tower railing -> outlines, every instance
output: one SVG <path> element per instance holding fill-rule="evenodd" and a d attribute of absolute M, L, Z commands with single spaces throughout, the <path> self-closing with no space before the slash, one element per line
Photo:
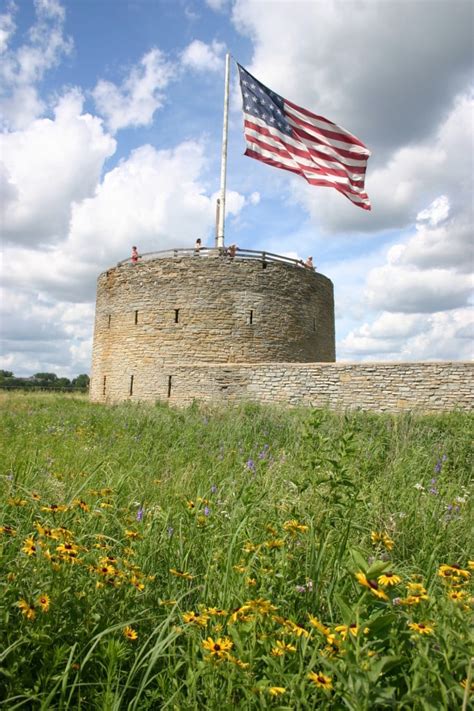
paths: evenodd
<path fill-rule="evenodd" d="M 197 258 L 224 258 L 230 260 L 235 260 L 248 259 L 260 261 L 263 263 L 274 262 L 287 264 L 295 267 L 305 267 L 304 262 L 293 258 L 266 251 L 235 248 L 235 252 L 227 248 L 208 248 L 202 247 L 199 251 L 192 248 L 182 248 L 163 250 L 141 254 L 137 263 L 164 258 L 180 258 L 184 257 Z M 127 264 L 134 265 L 131 258 L 119 261 L 117 266 L 122 266 Z"/>

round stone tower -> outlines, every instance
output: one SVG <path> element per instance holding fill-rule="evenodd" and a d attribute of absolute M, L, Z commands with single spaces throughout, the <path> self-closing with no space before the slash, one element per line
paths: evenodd
<path fill-rule="evenodd" d="M 171 395 L 173 368 L 195 367 L 201 364 L 284 362 L 333 362 L 335 358 L 333 283 L 323 275 L 300 266 L 293 260 L 282 258 L 275 259 L 263 253 L 241 254 L 233 259 L 210 250 L 197 256 L 180 249 L 162 256 L 152 255 L 133 265 L 128 260 L 102 274 L 98 279 L 90 395 L 93 401 L 118 401 L 128 399 L 157 399 Z M 170 380 L 167 392 L 163 393 L 163 378 Z"/>

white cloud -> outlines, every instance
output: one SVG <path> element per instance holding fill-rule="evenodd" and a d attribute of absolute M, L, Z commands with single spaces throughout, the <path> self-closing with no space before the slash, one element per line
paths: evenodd
<path fill-rule="evenodd" d="M 10 37 L 14 34 L 15 30 L 14 13 L 14 8 L 12 7 L 10 11 L 0 15 L 0 54 L 6 51 Z"/>
<path fill-rule="evenodd" d="M 181 61 L 183 66 L 198 71 L 221 71 L 224 63 L 223 56 L 225 49 L 225 45 L 217 40 L 213 40 L 211 44 L 207 44 L 200 40 L 193 40 L 183 51 L 181 55 Z"/>
<path fill-rule="evenodd" d="M 48 118 L 35 120 L 26 129 L 2 134 L 0 138 L 1 169 L 0 174 L 1 206 L 3 239 L 18 244 L 31 244 L 49 243 L 66 238 L 73 204 L 94 193 L 106 158 L 115 153 L 115 140 L 103 131 L 101 119 L 82 113 L 82 96 L 76 89 L 60 98 L 55 108 L 53 120 Z"/>
<path fill-rule="evenodd" d="M 148 125 L 152 122 L 155 111 L 163 105 L 164 99 L 163 89 L 167 87 L 175 72 L 175 67 L 160 50 L 155 48 L 147 52 L 136 66 L 132 67 L 129 73 L 120 86 L 108 81 L 101 79 L 92 92 L 98 112 L 104 116 L 111 131 L 115 132 L 129 126 L 143 126 Z"/>
<path fill-rule="evenodd" d="M 436 226 L 448 218 L 450 206 L 449 200 L 446 195 L 441 195 L 433 201 L 429 207 L 419 212 L 416 219 L 419 222 L 427 221 L 431 227 Z"/>
<path fill-rule="evenodd" d="M 221 11 L 225 9 L 228 5 L 229 4 L 229 0 L 205 0 L 206 4 L 210 8 L 215 11 Z"/>
<path fill-rule="evenodd" d="M 3 83 L 3 89 L 0 95 L 0 106 L 5 124 L 14 129 L 22 129 L 43 112 L 45 105 L 44 101 L 39 97 L 36 85 L 42 80 L 45 72 L 58 64 L 63 57 L 72 51 L 73 43 L 69 37 L 65 37 L 63 28 L 65 16 L 64 10 L 56 0 L 35 0 L 36 21 L 28 33 L 28 41 L 14 50 L 5 49 L 0 67 L 0 78 Z M 3 40 L 5 44 L 14 29 L 12 25 L 13 20 L 11 13 L 4 22 Z"/>
<path fill-rule="evenodd" d="M 258 192 L 254 192 L 249 196 L 249 200 L 250 204 L 254 205 L 258 205 L 260 203 L 261 197 L 260 193 Z"/>

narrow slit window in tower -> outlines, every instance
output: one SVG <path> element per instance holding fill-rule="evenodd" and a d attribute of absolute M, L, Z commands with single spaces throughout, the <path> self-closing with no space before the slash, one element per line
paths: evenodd
<path fill-rule="evenodd" d="M 129 395 L 132 396 L 133 394 L 134 376 L 135 375 L 131 375 L 130 378 L 130 384 Z"/>
<path fill-rule="evenodd" d="M 249 315 L 249 325 L 253 325 L 253 310 L 250 310 Z"/>
<path fill-rule="evenodd" d="M 138 323 L 138 310 L 135 310 L 134 315 L 134 324 L 137 325 Z"/>
<path fill-rule="evenodd" d="M 316 318 L 313 318 L 313 330 L 315 333 L 316 329 Z"/>
<path fill-rule="evenodd" d="M 108 317 L 108 328 L 112 327 L 111 326 L 111 314 L 109 314 Z"/>
<path fill-rule="evenodd" d="M 107 376 L 105 374 L 103 377 L 103 389 L 102 393 L 105 397 L 106 391 L 106 380 Z"/>
<path fill-rule="evenodd" d="M 179 309 L 175 309 L 175 323 L 178 323 L 179 321 Z"/>
<path fill-rule="evenodd" d="M 170 374 L 168 377 L 168 386 L 167 397 L 170 398 L 171 396 L 172 381 L 172 377 Z"/>

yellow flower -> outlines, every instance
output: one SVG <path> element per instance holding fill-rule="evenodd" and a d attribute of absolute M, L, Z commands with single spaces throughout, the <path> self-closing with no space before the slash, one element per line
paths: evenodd
<path fill-rule="evenodd" d="M 49 611 L 50 603 L 50 597 L 46 594 L 41 594 L 37 599 L 37 603 L 41 609 L 43 613 L 45 613 Z"/>
<path fill-rule="evenodd" d="M 300 524 L 297 520 L 293 519 L 292 520 L 286 521 L 283 525 L 283 529 L 288 532 L 292 535 L 296 535 L 298 532 L 303 533 L 308 532 L 308 525 Z"/>
<path fill-rule="evenodd" d="M 10 526 L 8 525 L 2 525 L 4 526 L 0 526 L 0 533 L 11 536 L 15 536 L 17 531 Z"/>
<path fill-rule="evenodd" d="M 251 553 L 256 551 L 260 548 L 259 544 L 254 544 L 250 542 L 246 542 L 242 548 L 242 550 L 246 553 Z"/>
<path fill-rule="evenodd" d="M 32 492 L 31 494 L 31 498 L 36 501 L 40 501 L 41 499 L 40 495 L 36 492 Z"/>
<path fill-rule="evenodd" d="M 379 588 L 378 583 L 374 580 L 369 580 L 363 572 L 356 573 L 356 578 L 360 584 L 370 590 L 373 595 L 380 599 L 387 600 L 389 599 L 385 592 Z"/>
<path fill-rule="evenodd" d="M 145 586 L 136 575 L 132 575 L 130 579 L 130 583 L 140 591 L 144 590 Z"/>
<path fill-rule="evenodd" d="M 467 688 L 467 678 L 459 682 L 462 688 L 465 689 Z M 474 681 L 471 681 L 470 684 L 469 692 L 471 695 L 474 694 Z"/>
<path fill-rule="evenodd" d="M 263 615 L 268 614 L 277 610 L 277 607 L 273 605 L 270 601 L 263 598 L 258 598 L 244 603 L 244 604 L 239 610 L 243 612 L 250 610 L 258 614 Z"/>
<path fill-rule="evenodd" d="M 57 546 L 56 549 L 57 553 L 63 558 L 67 560 L 72 561 L 77 558 L 78 552 L 78 547 L 72 543 L 66 541 L 66 542 Z"/>
<path fill-rule="evenodd" d="M 135 641 L 138 637 L 138 633 L 130 626 L 128 626 L 124 628 L 123 633 L 124 637 L 132 641 Z"/>
<path fill-rule="evenodd" d="M 36 556 L 38 548 L 32 536 L 25 538 L 24 544 L 21 550 L 29 556 Z"/>
<path fill-rule="evenodd" d="M 257 585 L 257 580 L 254 578 L 246 578 L 246 581 L 245 581 L 247 585 L 253 587 Z"/>
<path fill-rule="evenodd" d="M 18 497 L 9 497 L 7 501 L 8 504 L 14 506 L 22 507 L 27 505 L 27 501 Z"/>
<path fill-rule="evenodd" d="M 280 539 L 272 539 L 272 540 L 265 542 L 266 547 L 270 549 L 279 549 L 283 547 L 284 545 L 284 541 Z"/>
<path fill-rule="evenodd" d="M 51 505 L 42 506 L 41 509 L 42 511 L 49 512 L 53 513 L 64 512 L 68 510 L 68 507 L 64 505 L 51 504 Z"/>
<path fill-rule="evenodd" d="M 288 644 L 281 640 L 277 640 L 275 646 L 271 651 L 272 656 L 278 657 L 283 656 L 287 651 L 292 653 L 296 652 L 296 648 L 294 645 Z"/>
<path fill-rule="evenodd" d="M 467 566 L 468 568 L 473 569 L 474 569 L 474 560 L 469 560 Z"/>
<path fill-rule="evenodd" d="M 280 687 L 274 686 L 268 688 L 268 693 L 272 696 L 276 697 L 282 695 L 286 692 L 286 688 L 284 687 Z"/>
<path fill-rule="evenodd" d="M 343 640 L 345 640 L 348 634 L 356 637 L 359 629 L 355 623 L 348 625 L 344 625 L 336 626 L 335 629 L 336 632 L 339 632 Z"/>
<path fill-rule="evenodd" d="M 82 500 L 75 499 L 73 502 L 73 506 L 74 506 L 81 509 L 82 511 L 87 512 L 89 511 L 89 505 Z"/>
<path fill-rule="evenodd" d="M 452 601 L 457 602 L 463 601 L 467 594 L 465 591 L 459 590 L 453 590 L 448 593 L 448 596 Z"/>
<path fill-rule="evenodd" d="M 173 575 L 177 577 L 183 578 L 187 580 L 192 580 L 195 576 L 187 572 L 174 569 L 169 569 L 169 572 Z"/>
<path fill-rule="evenodd" d="M 324 635 L 326 635 L 329 633 L 330 629 L 327 627 L 321 622 L 316 617 L 309 615 L 309 621 L 311 625 Z"/>
<path fill-rule="evenodd" d="M 387 534 L 383 534 L 382 541 L 382 542 L 384 546 L 388 551 L 392 550 L 394 546 L 394 542 Z"/>
<path fill-rule="evenodd" d="M 428 624 L 422 623 L 418 623 L 414 622 L 412 623 L 408 623 L 409 628 L 415 632 L 421 635 L 428 635 L 433 633 L 434 628 Z"/>
<path fill-rule="evenodd" d="M 333 688 L 332 683 L 332 678 L 323 674 L 324 673 L 308 672 L 308 679 L 314 683 L 316 687 L 321 688 L 325 690 L 330 690 Z"/>
<path fill-rule="evenodd" d="M 451 565 L 443 564 L 439 567 L 438 575 L 445 578 L 459 578 L 461 577 L 466 578 L 470 578 L 470 573 L 468 570 L 462 569 L 459 565 L 455 564 Z"/>
<path fill-rule="evenodd" d="M 204 613 L 198 614 L 193 611 L 189 611 L 182 614 L 183 621 L 187 624 L 195 624 L 202 627 L 206 626 L 209 619 L 208 615 Z"/>
<path fill-rule="evenodd" d="M 219 659 L 224 659 L 229 658 L 229 653 L 233 646 L 232 642 L 228 637 L 220 638 L 214 641 L 210 636 L 206 640 L 202 642 L 202 647 L 211 654 L 209 656 Z"/>
<path fill-rule="evenodd" d="M 137 532 L 132 530 L 126 529 L 125 532 L 126 537 L 127 537 L 131 539 L 136 539 L 140 538 L 140 534 Z"/>
<path fill-rule="evenodd" d="M 25 599 L 21 599 L 17 604 L 23 615 L 29 620 L 34 620 L 36 616 L 36 612 L 34 606 L 29 604 Z"/>
<path fill-rule="evenodd" d="M 388 587 L 396 585 L 401 582 L 401 578 L 397 575 L 391 572 L 387 572 L 378 577 L 378 583 L 384 587 Z"/>
<path fill-rule="evenodd" d="M 233 565 L 233 569 L 237 572 L 242 574 L 246 572 L 246 567 L 241 565 Z"/>

